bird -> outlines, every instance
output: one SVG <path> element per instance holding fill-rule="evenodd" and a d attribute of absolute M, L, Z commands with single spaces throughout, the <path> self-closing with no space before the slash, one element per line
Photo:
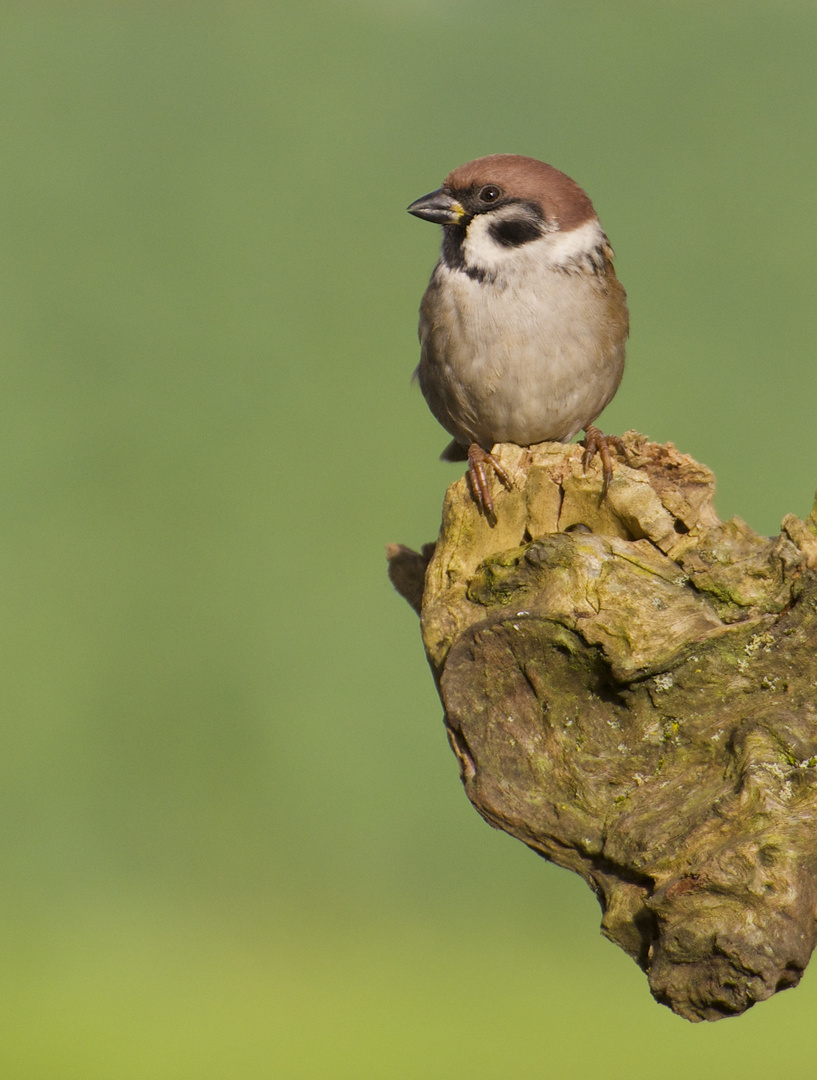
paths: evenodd
<path fill-rule="evenodd" d="M 626 294 L 614 271 L 613 251 L 588 195 L 572 178 L 546 162 L 516 154 L 491 154 L 456 167 L 437 189 L 409 204 L 409 214 L 443 226 L 442 249 L 421 302 L 419 326 L 421 357 L 415 374 L 430 410 L 454 440 L 442 453 L 443 460 L 466 460 L 474 499 L 489 521 L 496 520 L 487 471 L 490 467 L 506 487 L 512 487 L 510 476 L 491 451 L 495 444 L 507 442 L 527 446 L 546 441 L 567 442 L 585 431 L 584 469 L 598 452 L 603 467 L 602 498 L 613 476 L 610 445 L 627 455 L 621 439 L 604 435 L 593 423 L 617 392 L 623 374 L 629 322 Z"/>

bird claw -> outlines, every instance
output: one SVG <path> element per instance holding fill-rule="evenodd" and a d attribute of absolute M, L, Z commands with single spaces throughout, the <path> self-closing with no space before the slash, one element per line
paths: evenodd
<path fill-rule="evenodd" d="M 628 449 L 620 437 L 612 435 L 605 436 L 599 429 L 592 425 L 588 425 L 585 429 L 584 452 L 582 458 L 582 467 L 585 472 L 597 453 L 601 459 L 603 476 L 601 496 L 602 500 L 607 493 L 612 477 L 612 457 L 610 451 L 611 446 L 621 454 L 624 459 L 625 463 L 629 463 Z"/>
<path fill-rule="evenodd" d="M 472 443 L 468 449 L 468 473 L 473 495 L 477 504 L 491 524 L 495 524 L 497 520 L 491 495 L 486 470 L 486 465 L 490 466 L 508 490 L 513 486 L 511 478 L 501 463 L 490 453 L 486 451 L 476 443 Z"/>

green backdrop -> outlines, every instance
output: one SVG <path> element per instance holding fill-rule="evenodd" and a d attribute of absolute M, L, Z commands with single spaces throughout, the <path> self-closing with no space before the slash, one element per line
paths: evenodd
<path fill-rule="evenodd" d="M 588 188 L 613 243 L 633 314 L 628 373 L 602 424 L 671 440 L 717 470 L 720 511 L 773 533 L 786 512 L 808 513 L 817 476 L 815 448 L 815 6 L 811 3 L 422 0 L 28 3 L 0 6 L 0 624 L 2 688 L 0 1072 L 11 1080 L 488 1080 L 812 1076 L 816 976 L 738 1019 L 696 1028 L 653 1003 L 637 967 L 598 935 L 598 906 L 583 884 L 485 826 L 464 800 L 413 615 L 386 583 L 383 547 L 390 540 L 417 546 L 435 536 L 444 488 L 460 471 L 436 459 L 447 439 L 408 380 L 417 359 L 416 309 L 438 246 L 438 231 L 407 216 L 404 207 L 464 160 L 490 152 L 521 152 L 553 162 Z"/>

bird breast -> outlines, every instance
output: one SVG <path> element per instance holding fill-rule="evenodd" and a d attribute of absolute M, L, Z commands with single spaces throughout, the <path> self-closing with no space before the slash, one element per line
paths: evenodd
<path fill-rule="evenodd" d="M 421 359 L 418 372 L 422 392 L 437 420 L 464 446 L 474 441 L 489 449 L 496 441 L 528 445 L 544 441 L 567 441 L 594 420 L 613 397 L 622 377 L 628 322 L 625 294 L 610 265 L 605 272 L 548 267 L 536 271 L 481 280 L 440 261 L 422 301 L 420 317 Z"/>

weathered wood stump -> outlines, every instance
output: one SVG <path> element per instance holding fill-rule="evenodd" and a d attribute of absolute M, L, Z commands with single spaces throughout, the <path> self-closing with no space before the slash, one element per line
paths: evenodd
<path fill-rule="evenodd" d="M 655 998 L 690 1020 L 712 1020 L 735 1014 L 799 981 L 817 940 L 817 512 L 803 522 L 789 514 L 778 538 L 760 537 L 738 518 L 722 523 L 713 509 L 714 478 L 709 470 L 667 445 L 655 444 L 632 432 L 625 437 L 631 463 L 618 464 L 604 500 L 598 464 L 582 473 L 580 447 L 573 445 L 499 446 L 494 451 L 515 481 L 512 490 L 497 489 L 495 527 L 478 512 L 465 478 L 448 488 L 439 540 L 419 554 L 398 545 L 389 546 L 390 576 L 420 615 L 424 643 L 445 710 L 445 721 L 468 797 L 485 820 L 585 879 L 601 901 L 603 932 L 643 967 Z"/>

